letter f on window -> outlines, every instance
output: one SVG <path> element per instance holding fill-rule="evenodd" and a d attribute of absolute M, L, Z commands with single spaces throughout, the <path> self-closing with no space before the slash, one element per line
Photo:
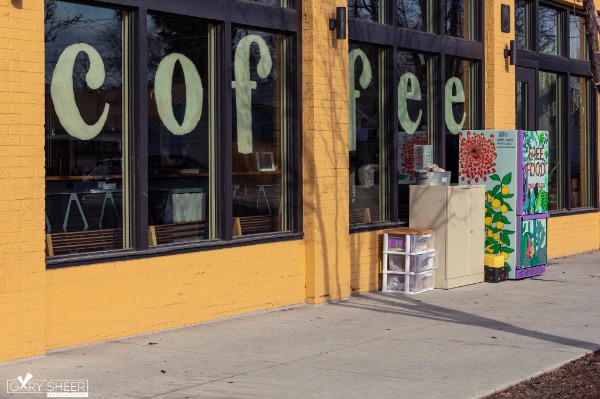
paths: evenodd
<path fill-rule="evenodd" d="M 260 53 L 260 59 L 257 66 L 257 73 L 260 78 L 266 78 L 269 74 L 272 68 L 272 61 L 269 49 L 263 38 L 257 35 L 248 35 L 240 40 L 235 51 L 234 64 L 234 75 L 235 79 L 232 83 L 232 87 L 236 92 L 237 132 L 238 152 L 242 154 L 248 154 L 252 153 L 252 123 L 251 100 L 251 90 L 257 88 L 257 83 L 250 80 L 250 50 L 252 43 L 258 45 Z"/>

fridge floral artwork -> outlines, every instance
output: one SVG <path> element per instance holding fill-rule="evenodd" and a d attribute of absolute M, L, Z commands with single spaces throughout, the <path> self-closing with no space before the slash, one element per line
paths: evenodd
<path fill-rule="evenodd" d="M 460 148 L 459 162 L 461 171 L 461 181 L 467 184 L 475 184 L 487 181 L 488 174 L 496 172 L 495 166 L 495 162 L 497 155 L 494 140 L 494 134 L 490 134 L 489 138 L 485 138 L 485 134 L 468 131 L 466 133 L 461 131 L 459 134 Z"/>
<path fill-rule="evenodd" d="M 398 138 L 398 184 L 408 184 L 416 182 L 414 166 L 414 146 L 419 145 L 427 145 L 429 140 L 427 131 L 418 131 L 411 134 L 407 133 L 399 133 Z"/>
<path fill-rule="evenodd" d="M 544 131 L 493 131 L 463 131 L 459 133 L 459 141 L 459 184 L 485 184 L 485 246 L 482 250 L 489 254 L 502 255 L 509 270 L 509 278 L 516 279 L 538 275 L 544 273 L 547 260 L 548 177 L 548 133 Z"/>

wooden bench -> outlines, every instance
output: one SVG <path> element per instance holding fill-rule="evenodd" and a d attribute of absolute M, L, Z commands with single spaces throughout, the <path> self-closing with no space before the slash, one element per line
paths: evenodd
<path fill-rule="evenodd" d="M 84 252 L 89 252 L 100 251 L 123 248 L 123 229 L 103 229 L 101 230 L 90 230 L 71 232 L 65 232 L 46 234 L 46 256 L 52 256 L 70 254 Z"/>
<path fill-rule="evenodd" d="M 278 231 L 277 226 L 277 215 L 271 214 L 267 214 L 263 215 L 247 216 L 233 218 L 233 229 L 232 236 L 239 236 L 252 234 L 269 233 Z"/>
<path fill-rule="evenodd" d="M 47 256 L 52 256 L 84 252 L 100 251 L 123 248 L 123 229 L 103 229 L 101 230 L 89 230 L 83 231 L 46 234 L 46 250 Z M 208 238 L 208 224 L 206 221 L 190 222 L 154 225 L 148 227 L 149 245 L 153 246 L 184 241 L 199 240 Z M 277 215 L 268 215 L 262 215 L 238 217 L 233 218 L 233 235 L 238 236 L 252 234 L 268 233 L 277 231 Z"/>
<path fill-rule="evenodd" d="M 149 226 L 149 245 L 152 246 L 177 242 L 199 240 L 208 238 L 208 223 L 205 221 L 196 221 L 194 222 L 187 222 L 156 225 Z"/>

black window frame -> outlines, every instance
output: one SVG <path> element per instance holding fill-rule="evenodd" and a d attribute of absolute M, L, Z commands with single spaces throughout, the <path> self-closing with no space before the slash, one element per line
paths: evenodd
<path fill-rule="evenodd" d="M 570 58 L 570 15 L 584 16 L 584 10 L 568 5 L 542 0 L 525 0 L 524 30 L 531 32 L 528 43 L 530 49 L 517 49 L 517 59 L 516 66 L 528 68 L 535 71 L 535 96 L 539 98 L 538 76 L 540 71 L 549 72 L 558 74 L 562 87 L 566 88 L 571 76 L 582 77 L 592 79 L 590 61 Z M 588 149 L 590 160 L 589 168 L 590 172 L 589 182 L 590 192 L 590 206 L 574 208 L 571 205 L 571 178 L 569 138 L 569 106 L 571 99 L 569 90 L 563 90 L 562 95 L 566 96 L 565 101 L 559 101 L 560 107 L 560 137 L 561 149 L 557 159 L 563 169 L 559 184 L 563 188 L 562 193 L 558 193 L 563 205 L 563 209 L 553 210 L 549 212 L 552 217 L 597 212 L 599 208 L 598 187 L 598 117 L 598 94 L 594 89 L 590 96 L 590 111 L 586 117 L 589 123 L 589 142 Z M 560 55 L 552 55 L 539 52 L 538 10 L 540 5 L 559 10 L 561 14 L 559 31 L 562 50 Z M 536 110 L 535 123 L 534 129 L 539 129 L 538 110 Z"/>
<path fill-rule="evenodd" d="M 129 187 L 129 208 L 122 211 L 130 224 L 130 248 L 125 249 L 46 257 L 46 268 L 51 269 L 116 261 L 203 251 L 263 243 L 302 239 L 302 127 L 301 30 L 302 0 L 295 0 L 295 7 L 291 8 L 238 0 L 195 0 L 192 4 L 187 0 L 144 0 L 72 1 L 67 2 L 120 9 L 128 13 L 128 41 L 124 51 L 128 58 L 128 70 L 122 72 L 128 76 L 129 84 L 126 92 L 128 120 L 128 146 L 131 152 L 126 155 L 131 165 L 129 176 L 122 182 Z M 197 18 L 213 25 L 215 30 L 215 134 L 215 166 L 215 199 L 217 205 L 225 202 L 226 206 L 216 207 L 216 239 L 151 247 L 148 241 L 148 169 L 147 117 L 148 101 L 145 90 L 147 86 L 147 16 L 149 11 Z M 231 50 L 233 25 L 283 34 L 290 38 L 287 42 L 289 58 L 284 66 L 289 80 L 286 93 L 287 104 L 295 104 L 287 109 L 287 131 L 288 139 L 282 160 L 287 166 L 286 184 L 288 225 L 285 231 L 236 237 L 232 237 L 232 137 L 221 132 L 230 132 L 232 124 L 232 59 Z"/>
<path fill-rule="evenodd" d="M 403 0 L 387 0 L 384 5 L 384 15 L 388 16 L 388 20 L 378 23 L 364 20 L 348 18 L 348 41 L 381 46 L 389 53 L 383 76 L 391 78 L 391 85 L 385 85 L 393 88 L 397 87 L 399 78 L 395 62 L 398 51 L 408 51 L 424 53 L 433 56 L 434 70 L 432 84 L 435 88 L 432 98 L 433 125 L 434 162 L 444 166 L 446 162 L 445 146 L 446 136 L 444 111 L 445 59 L 449 56 L 476 62 L 477 67 L 475 87 L 478 88 L 478 100 L 475 104 L 474 128 L 484 129 L 484 93 L 483 88 L 484 54 L 483 33 L 484 29 L 483 4 L 482 0 L 472 1 L 477 14 L 473 17 L 475 32 L 475 40 L 462 39 L 444 34 L 445 29 L 443 20 L 444 0 L 433 0 L 432 20 L 436 33 L 414 30 L 397 26 L 396 13 L 397 2 Z M 384 110 L 389 114 L 384 118 L 387 122 L 385 127 L 387 154 L 387 174 L 385 178 L 386 190 L 386 220 L 365 224 L 350 225 L 350 233 L 377 230 L 389 227 L 408 224 L 408 220 L 400 219 L 398 214 L 399 198 L 397 186 L 398 166 L 398 155 L 396 150 L 398 143 L 398 120 L 396 111 L 398 106 L 397 90 L 389 90 L 385 93 L 387 105 Z"/>

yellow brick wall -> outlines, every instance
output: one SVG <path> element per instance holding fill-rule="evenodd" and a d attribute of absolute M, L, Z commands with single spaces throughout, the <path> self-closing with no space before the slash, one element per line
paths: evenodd
<path fill-rule="evenodd" d="M 44 143 L 43 130 L 44 116 L 43 1 L 32 0 L 12 1 L 0 0 L 0 7 L 0 330 L 0 361 L 44 353 L 45 294 L 44 237 Z"/>
<path fill-rule="evenodd" d="M 597 213 L 588 213 L 573 216 L 551 217 L 548 223 L 548 254 L 549 258 L 554 258 L 578 253 L 586 251 L 598 249 L 599 245 L 598 237 L 600 236 L 600 215 Z"/>
<path fill-rule="evenodd" d="M 302 5 L 302 24 L 303 34 L 302 51 L 303 73 L 303 167 L 304 227 L 306 243 L 306 301 L 316 303 L 343 298 L 350 295 L 350 258 L 348 229 L 349 223 L 348 209 L 349 197 L 348 183 L 349 179 L 348 124 L 348 86 L 346 77 L 348 73 L 348 40 L 335 40 L 335 33 L 328 30 L 328 20 L 335 16 L 335 6 L 346 6 L 347 2 L 339 0 L 303 0 Z"/>
<path fill-rule="evenodd" d="M 273 308 L 304 302 L 304 245 L 301 240 L 281 243 L 265 244 L 131 261 L 115 262 L 52 270 L 47 271 L 46 288 L 46 348 L 50 349 L 176 327 L 247 312 Z"/>
<path fill-rule="evenodd" d="M 372 231 L 368 232 L 356 233 L 350 236 L 350 251 L 352 255 L 350 266 L 351 270 L 351 288 L 353 293 L 366 292 L 380 289 L 380 276 L 382 260 L 382 231 Z"/>
<path fill-rule="evenodd" d="M 509 65 L 509 60 L 504 58 L 504 49 L 509 47 L 510 40 L 514 40 L 514 1 L 498 0 L 485 0 L 484 5 L 484 67 L 484 105 L 485 129 L 514 129 L 515 121 L 515 65 Z M 501 32 L 500 12 L 501 4 L 509 4 L 511 11 L 511 33 L 506 33 Z"/>

